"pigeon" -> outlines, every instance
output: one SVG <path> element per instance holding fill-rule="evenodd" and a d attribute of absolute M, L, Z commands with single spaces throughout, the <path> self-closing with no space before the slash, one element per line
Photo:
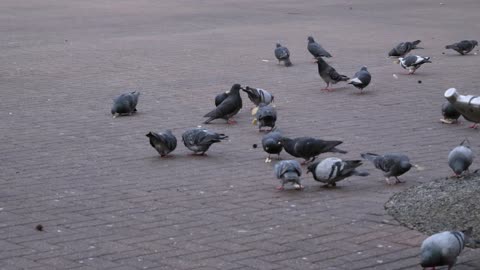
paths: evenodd
<path fill-rule="evenodd" d="M 276 58 L 278 59 L 279 63 L 283 62 L 285 66 L 292 66 L 292 64 L 289 58 L 290 56 L 289 49 L 283 46 L 279 43 L 277 43 L 274 52 Z"/>
<path fill-rule="evenodd" d="M 363 93 L 362 90 L 367 86 L 368 86 L 371 80 L 371 75 L 368 71 L 366 66 L 363 66 L 359 71 L 355 73 L 354 78 L 350 79 L 348 83 L 351 84 L 357 88 L 360 89 L 361 92 L 359 93 Z"/>
<path fill-rule="evenodd" d="M 460 145 L 456 147 L 449 153 L 448 158 L 448 162 L 449 166 L 454 172 L 456 177 L 460 177 L 464 171 L 468 171 L 469 166 L 472 164 L 474 156 L 472 151 L 469 145 L 467 140 L 464 140 Z"/>
<path fill-rule="evenodd" d="M 172 134 L 171 130 L 167 130 L 164 132 L 160 133 L 152 132 L 152 131 L 145 135 L 149 138 L 150 144 L 151 146 L 156 149 L 161 156 L 162 157 L 164 157 L 171 152 L 174 151 L 177 145 L 177 141 L 176 137 Z"/>
<path fill-rule="evenodd" d="M 301 185 L 300 178 L 302 173 L 300 164 L 295 160 L 283 160 L 275 164 L 274 169 L 275 175 L 277 179 L 281 180 L 281 186 L 276 188 L 283 191 L 285 183 L 291 183 L 296 185 L 299 187 L 296 189 L 301 189 L 305 188 Z"/>
<path fill-rule="evenodd" d="M 451 124 L 453 123 L 458 122 L 458 119 L 461 115 L 461 113 L 457 111 L 453 105 L 448 101 L 446 101 L 442 106 L 442 114 L 444 118 L 440 120 L 440 121 L 444 123 Z"/>
<path fill-rule="evenodd" d="M 391 184 L 389 177 L 395 177 L 396 181 L 392 184 L 398 183 L 402 183 L 398 177 L 409 171 L 412 166 L 407 156 L 403 154 L 397 153 L 388 153 L 382 156 L 372 153 L 362 153 L 361 157 L 372 162 L 376 168 L 384 172 L 387 184 Z"/>
<path fill-rule="evenodd" d="M 325 57 L 329 58 L 333 56 L 332 55 L 324 49 L 321 45 L 316 42 L 312 36 L 309 36 L 308 39 L 308 43 L 307 48 L 309 52 L 313 55 L 313 57 L 317 59 L 319 57 Z"/>
<path fill-rule="evenodd" d="M 209 118 L 203 124 L 207 124 L 216 119 L 221 118 L 227 120 L 228 123 L 235 123 L 230 118 L 238 113 L 242 107 L 242 100 L 239 92 L 241 88 L 240 84 L 234 84 L 229 92 L 227 97 L 213 110 L 205 115 L 203 116 Z"/>
<path fill-rule="evenodd" d="M 320 57 L 317 58 L 318 67 L 318 71 L 320 76 L 327 84 L 326 88 L 322 89 L 327 91 L 334 90 L 328 88 L 330 84 L 335 84 L 340 81 L 348 81 L 349 79 L 350 78 L 344 75 L 341 75 L 332 67 L 327 63 Z"/>
<path fill-rule="evenodd" d="M 466 244 L 473 242 L 472 236 L 472 226 L 470 228 L 464 231 L 446 231 L 434 234 L 425 239 L 422 243 L 421 248 L 421 266 L 425 268 L 430 266 L 434 269 L 438 266 L 443 266 L 448 265 L 449 270 L 455 265 L 458 256 L 460 255 Z"/>
<path fill-rule="evenodd" d="M 401 42 L 388 53 L 389 56 L 400 57 L 402 57 L 409 53 L 411 50 L 418 49 L 424 49 L 421 47 L 416 46 L 422 41 L 420 40 L 415 40 L 417 41 L 407 42 Z"/>
<path fill-rule="evenodd" d="M 478 42 L 475 40 L 463 40 L 459 42 L 449 45 L 448 45 L 444 48 L 448 49 L 452 49 L 456 51 L 462 55 L 468 54 L 470 52 L 474 49 L 474 47 L 478 45 Z"/>
<path fill-rule="evenodd" d="M 260 88 L 252 88 L 248 86 L 246 86 L 246 88 L 241 90 L 247 93 L 248 97 L 252 102 L 256 106 L 257 106 L 261 103 L 265 103 L 267 105 L 273 102 L 274 101 L 274 97 L 272 94 L 265 90 Z"/>
<path fill-rule="evenodd" d="M 398 61 L 402 67 L 403 68 L 409 71 L 408 75 L 409 74 L 414 74 L 414 73 L 419 67 L 425 63 L 431 63 L 430 58 L 431 57 L 424 57 L 416 55 L 410 55 L 404 58 L 399 58 Z"/>
<path fill-rule="evenodd" d="M 302 163 L 305 164 L 308 162 L 313 162 L 317 156 L 323 153 L 329 152 L 340 153 L 344 154 L 348 152 L 335 148 L 339 145 L 343 143 L 342 141 L 327 141 L 310 137 L 302 137 L 291 139 L 286 137 L 282 137 L 281 142 L 286 152 L 295 157 L 302 158 L 306 160 Z"/>
<path fill-rule="evenodd" d="M 228 90 L 227 92 L 223 92 L 219 94 L 215 97 L 215 105 L 216 107 L 222 103 L 228 96 Z"/>
<path fill-rule="evenodd" d="M 264 127 L 270 127 L 272 131 L 275 126 L 276 121 L 277 117 L 276 110 L 271 106 L 264 103 L 260 103 L 257 110 L 256 109 L 256 114 L 255 118 L 253 122 L 256 123 L 258 122 L 259 127 L 259 131 L 261 131 L 263 126 Z"/>
<path fill-rule="evenodd" d="M 182 134 L 182 139 L 185 146 L 196 154 L 200 153 L 200 155 L 204 155 L 209 148 L 212 144 L 220 142 L 229 137 L 224 134 L 219 134 L 203 128 L 193 128 L 189 129 Z"/>
<path fill-rule="evenodd" d="M 283 145 L 281 143 L 282 134 L 277 130 L 275 130 L 263 136 L 262 141 L 261 140 L 263 149 L 267 154 L 268 152 L 268 156 L 265 161 L 267 163 L 271 162 L 271 155 L 274 154 L 278 155 L 278 159 L 280 159 L 280 154 L 283 149 Z"/>
<path fill-rule="evenodd" d="M 113 119 L 120 115 L 131 115 L 138 110 L 136 108 L 137 105 L 140 92 L 136 91 L 132 91 L 134 92 L 126 93 L 121 95 L 115 99 L 111 110 L 111 114 L 113 115 Z"/>
<path fill-rule="evenodd" d="M 361 176 L 367 176 L 370 174 L 367 172 L 357 171 L 356 168 L 362 165 L 362 160 L 344 160 L 335 157 L 331 157 L 311 164 L 307 168 L 307 173 L 312 172 L 314 180 L 324 183 L 328 186 L 336 186 L 336 182 L 337 182 L 354 175 Z"/>

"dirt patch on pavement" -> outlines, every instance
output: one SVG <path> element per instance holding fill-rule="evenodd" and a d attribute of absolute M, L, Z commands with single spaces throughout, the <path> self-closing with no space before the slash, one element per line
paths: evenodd
<path fill-rule="evenodd" d="M 412 187 L 391 197 L 389 201 L 385 204 L 386 211 L 401 223 L 408 227 L 419 231 L 428 235 L 442 231 L 449 230 L 461 230 L 472 226 L 474 231 L 473 236 L 477 241 L 480 240 L 480 174 L 475 174 L 459 179 L 448 178 L 435 180 L 427 183 Z"/>

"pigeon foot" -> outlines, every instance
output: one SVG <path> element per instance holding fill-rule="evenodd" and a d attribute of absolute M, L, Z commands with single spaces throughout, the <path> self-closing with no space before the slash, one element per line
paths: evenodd
<path fill-rule="evenodd" d="M 277 190 L 282 191 L 284 190 L 284 187 L 282 186 L 280 186 L 276 188 Z"/>
<path fill-rule="evenodd" d="M 478 123 L 475 123 L 470 126 L 469 127 L 469 128 L 476 129 L 478 128 Z"/>

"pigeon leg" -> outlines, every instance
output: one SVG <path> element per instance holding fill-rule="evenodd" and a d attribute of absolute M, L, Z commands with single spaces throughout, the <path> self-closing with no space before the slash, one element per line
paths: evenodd
<path fill-rule="evenodd" d="M 470 126 L 469 127 L 469 128 L 476 129 L 478 128 L 478 123 L 475 123 Z"/>
<path fill-rule="evenodd" d="M 391 183 L 389 179 L 389 177 L 388 177 L 385 179 L 387 184 L 390 185 L 391 185 Z"/>
<path fill-rule="evenodd" d="M 324 91 L 328 91 L 328 92 L 332 90 L 329 88 L 329 84 L 331 83 L 327 82 L 327 86 L 324 88 L 320 90 Z"/>
<path fill-rule="evenodd" d="M 282 191 L 284 190 L 284 184 L 282 184 L 282 185 L 277 187 L 277 190 Z"/>
<path fill-rule="evenodd" d="M 396 181 L 396 183 L 404 183 L 404 181 L 402 181 L 397 177 L 395 177 Z"/>

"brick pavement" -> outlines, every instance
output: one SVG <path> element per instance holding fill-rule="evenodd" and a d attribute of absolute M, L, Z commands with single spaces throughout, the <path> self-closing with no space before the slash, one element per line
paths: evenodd
<path fill-rule="evenodd" d="M 291 269 L 418 269 L 418 249 L 424 235 L 401 226 L 385 213 L 382 205 L 393 194 L 413 185 L 451 174 L 445 163 L 448 151 L 466 136 L 478 150 L 477 131 L 468 129 L 466 124 L 451 126 L 439 124 L 443 92 L 454 85 L 461 93 L 479 94 L 478 56 L 458 56 L 442 49 L 445 44 L 468 38 L 478 38 L 477 1 L 417 1 L 300 1 L 130 1 L 23 1 L 5 0 L 0 3 L 1 89 L 0 123 L 2 138 L 0 145 L 0 269 Z M 426 169 L 405 174 L 406 185 L 386 186 L 380 173 L 367 164 L 371 177 L 346 179 L 335 189 L 324 189 L 305 176 L 306 191 L 276 192 L 271 164 L 264 164 L 264 152 L 251 146 L 261 140 L 257 129 L 251 126 L 249 112 L 244 108 L 237 117 L 239 124 L 231 127 L 219 122 L 208 127 L 230 135 L 230 141 L 212 146 L 208 157 L 191 157 L 181 143 L 172 158 L 161 159 L 149 145 L 145 133 L 170 127 L 178 138 L 186 128 L 196 126 L 204 120 L 200 116 L 213 108 L 213 95 L 229 88 L 234 82 L 269 89 L 275 94 L 279 117 L 278 124 L 286 134 L 294 136 L 311 135 L 323 138 L 344 140 L 348 158 L 357 158 L 361 151 L 384 152 L 394 150 L 408 153 L 413 161 Z M 320 93 L 323 84 L 306 49 L 306 38 L 310 34 L 335 56 L 329 61 L 341 73 L 352 75 L 362 65 L 368 65 L 374 79 L 364 95 L 358 95 L 352 87 L 337 86 L 336 93 Z M 387 52 L 396 42 L 419 38 L 425 48 L 417 53 L 432 57 L 433 63 L 422 67 L 415 76 L 404 76 L 405 72 L 385 58 Z M 113 119 L 109 114 L 112 98 L 130 89 L 142 91 L 136 116 Z M 289 47 L 294 65 L 291 69 L 278 66 L 272 55 L 276 40 Z M 479 251 L 465 250 L 456 268 L 466 270 L 480 269 Z M 35 231 L 36 224 L 44 225 L 44 232 Z"/>

